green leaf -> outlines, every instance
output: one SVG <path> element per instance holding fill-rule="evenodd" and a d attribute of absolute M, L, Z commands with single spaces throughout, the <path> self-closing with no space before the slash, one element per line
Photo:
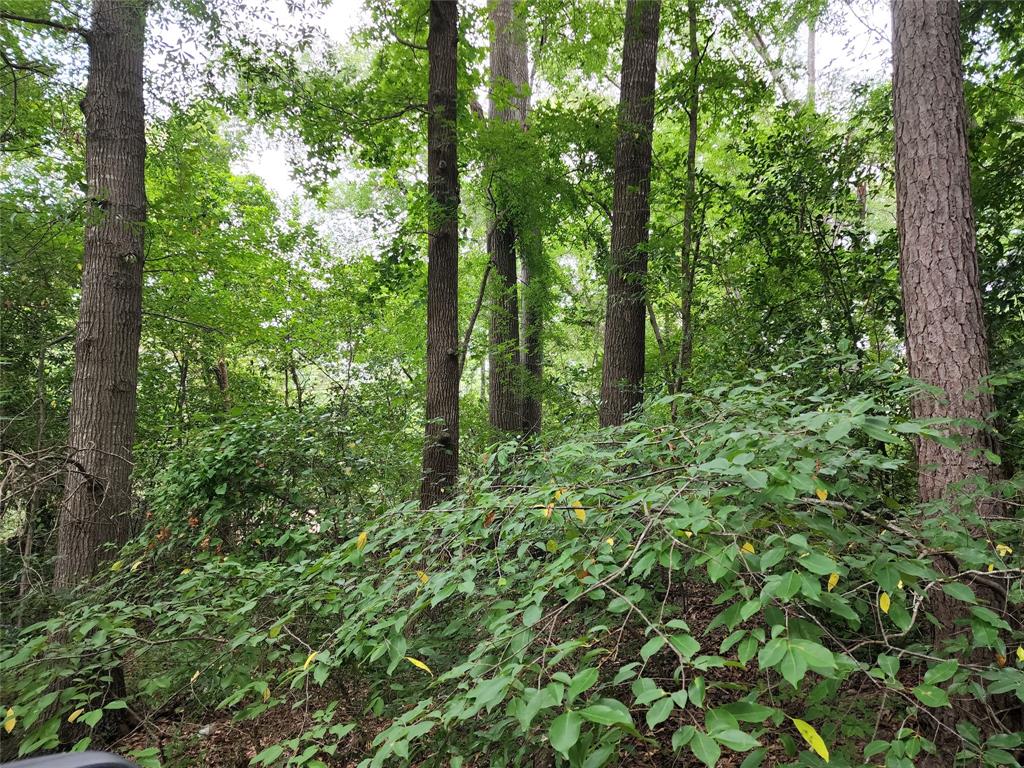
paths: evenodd
<path fill-rule="evenodd" d="M 645 718 L 648 727 L 652 730 L 657 726 L 669 718 L 674 708 L 674 703 L 671 698 L 662 698 L 653 705 L 648 711 Z"/>
<path fill-rule="evenodd" d="M 553 721 L 549 730 L 549 739 L 552 747 L 568 758 L 568 751 L 575 745 L 579 738 L 582 719 L 576 712 L 565 712 Z"/>
<path fill-rule="evenodd" d="M 633 727 L 633 722 L 628 710 L 624 706 L 620 708 L 604 703 L 596 703 L 578 711 L 579 716 L 585 720 L 603 725 L 621 725 Z"/>
<path fill-rule="evenodd" d="M 939 707 L 948 706 L 950 702 L 947 693 L 943 690 L 933 685 L 921 685 L 913 688 L 913 693 L 922 703 L 929 707 Z"/>
<path fill-rule="evenodd" d="M 945 594 L 957 600 L 973 604 L 977 602 L 976 596 L 971 588 L 965 584 L 958 582 L 951 582 L 943 585 L 942 589 Z"/>
<path fill-rule="evenodd" d="M 713 738 L 723 745 L 735 751 L 744 752 L 754 748 L 760 746 L 760 742 L 749 734 L 740 730 L 732 729 L 713 733 Z"/>
<path fill-rule="evenodd" d="M 709 768 L 713 768 L 716 764 L 721 754 L 721 750 L 717 742 L 709 736 L 703 732 L 698 730 L 694 734 L 689 744 L 691 750 L 696 758 L 705 764 Z"/>
<path fill-rule="evenodd" d="M 598 669 L 593 667 L 582 670 L 573 676 L 568 686 L 568 694 L 567 703 L 571 704 L 579 694 L 589 689 L 597 682 L 599 675 Z"/>
<path fill-rule="evenodd" d="M 947 660 L 929 668 L 925 674 L 923 682 L 927 685 L 935 685 L 947 681 L 955 674 L 959 667 L 959 663 L 955 660 Z"/>
<path fill-rule="evenodd" d="M 690 635 L 672 635 L 669 640 L 672 646 L 687 660 L 691 659 L 700 649 L 700 644 Z"/>
<path fill-rule="evenodd" d="M 666 641 L 663 635 L 656 635 L 643 645 L 640 651 L 641 658 L 646 662 L 663 647 Z"/>
<path fill-rule="evenodd" d="M 531 605 L 523 611 L 522 618 L 523 624 L 528 627 L 532 626 L 539 621 L 543 614 L 542 606 L 536 605 Z"/>

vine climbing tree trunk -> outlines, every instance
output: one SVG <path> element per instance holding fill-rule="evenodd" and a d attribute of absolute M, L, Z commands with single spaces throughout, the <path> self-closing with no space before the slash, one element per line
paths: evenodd
<path fill-rule="evenodd" d="M 648 226 L 650 217 L 649 198 L 657 50 L 659 29 L 660 3 L 653 0 L 628 0 L 626 10 L 618 119 L 618 133 L 614 166 L 613 214 L 606 311 L 600 414 L 601 426 L 622 424 L 642 402 L 645 355 L 645 329 Z"/>
<path fill-rule="evenodd" d="M 143 64 L 147 2 L 143 0 L 93 0 L 88 36 L 89 72 L 83 108 L 86 126 L 86 181 L 90 206 L 86 227 L 80 306 L 75 345 L 75 362 L 69 432 L 69 467 L 58 527 L 54 582 L 56 589 L 73 588 L 95 571 L 103 545 L 124 543 L 129 533 L 130 483 L 136 416 L 137 367 L 141 327 L 144 230 L 147 206 L 144 172 L 146 150 L 143 90 Z"/>
<path fill-rule="evenodd" d="M 458 216 L 459 200 L 456 123 L 457 79 L 458 4 L 453 0 L 431 0 L 429 8 L 428 53 L 428 124 L 427 183 L 432 205 L 429 227 L 427 290 L 426 421 L 420 499 L 422 508 L 429 508 L 451 493 L 457 478 L 459 430 L 459 382 L 460 352 L 458 334 Z"/>

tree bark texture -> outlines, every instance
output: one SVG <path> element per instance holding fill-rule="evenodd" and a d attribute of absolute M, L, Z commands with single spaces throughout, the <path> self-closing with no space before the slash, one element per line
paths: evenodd
<path fill-rule="evenodd" d="M 429 228 L 427 291 L 427 375 L 425 444 L 420 498 L 422 508 L 429 508 L 450 494 L 457 480 L 459 425 L 458 254 L 458 216 L 459 200 L 456 123 L 457 79 L 458 4 L 453 0 L 431 0 L 429 8 L 428 55 L 429 64 L 427 185 L 432 205 Z"/>
<path fill-rule="evenodd" d="M 502 178 L 492 178 L 492 185 L 496 187 L 493 215 L 488 234 L 488 252 L 494 266 L 496 279 L 492 285 L 493 298 L 489 321 L 490 365 L 489 421 L 493 427 L 504 432 L 518 433 L 523 427 L 522 406 L 525 380 L 520 353 L 519 301 L 518 297 L 517 242 L 520 226 L 508 205 L 509 199 L 516 193 Z M 515 0 L 492 0 L 489 11 L 491 24 L 489 120 L 525 126 L 527 103 L 525 94 L 528 72 L 525 38 L 515 19 Z"/>
<path fill-rule="evenodd" d="M 912 408 L 917 418 L 939 417 L 973 421 L 956 429 L 966 438 L 964 449 L 946 448 L 933 441 L 918 440 L 919 493 L 925 502 L 944 498 L 950 485 L 973 475 L 996 476 L 994 467 L 979 450 L 993 446 L 983 426 L 993 410 L 993 398 L 979 387 L 990 371 L 982 307 L 967 154 L 966 116 L 959 37 L 959 15 L 956 0 L 895 0 L 893 4 L 894 108 L 898 226 L 900 245 L 900 276 L 904 307 L 908 364 L 910 375 L 942 390 L 942 397 L 916 397 Z"/>
<path fill-rule="evenodd" d="M 900 242 L 900 278 L 904 306 L 907 356 L 910 375 L 940 390 L 940 396 L 921 395 L 911 405 L 915 418 L 944 417 L 958 422 L 952 430 L 964 439 L 961 448 L 951 448 L 921 438 L 917 442 L 919 495 L 927 503 L 952 497 L 953 485 L 977 475 L 996 480 L 997 468 L 983 453 L 996 447 L 985 427 L 994 406 L 991 394 L 982 389 L 989 367 L 977 257 L 968 162 L 967 126 L 959 35 L 959 9 L 956 0 L 894 0 L 892 7 L 894 81 L 893 85 L 898 233 Z M 922 756 L 922 766 L 952 766 L 963 743 L 954 728 L 958 720 L 971 720 L 984 734 L 1020 728 L 1020 702 L 995 700 L 989 708 L 968 696 L 954 696 L 953 708 L 940 713 L 934 729 L 925 735 L 936 743 L 936 754 Z M 935 616 L 934 640 L 939 645 L 969 630 L 957 621 L 965 614 L 965 605 L 940 592 L 929 598 L 928 609 Z M 983 583 L 973 584 L 977 594 L 997 612 L 1006 601 Z M 960 569 L 953 556 L 938 556 L 934 564 L 947 578 L 955 578 Z M 990 664 L 988 651 L 978 651 L 975 660 Z M 996 509 L 995 504 L 981 503 L 979 510 L 983 515 Z"/>
<path fill-rule="evenodd" d="M 104 544 L 122 544 L 129 536 L 130 480 L 136 417 L 137 368 L 141 327 L 144 228 L 147 208 L 144 171 L 146 153 L 143 78 L 146 7 L 145 0 L 93 0 L 89 35 L 89 72 L 83 108 L 86 122 L 86 179 L 90 207 L 85 230 L 82 286 L 75 346 L 75 362 L 69 432 L 70 460 L 58 529 L 54 582 L 56 589 L 72 588 L 94 573 Z"/>
<path fill-rule="evenodd" d="M 601 426 L 621 425 L 642 402 L 645 355 L 645 323 L 648 225 L 650 216 L 649 199 L 657 48 L 659 28 L 660 3 L 653 0 L 628 0 L 626 11 L 614 175 L 612 238 L 608 281 L 600 414 Z"/>

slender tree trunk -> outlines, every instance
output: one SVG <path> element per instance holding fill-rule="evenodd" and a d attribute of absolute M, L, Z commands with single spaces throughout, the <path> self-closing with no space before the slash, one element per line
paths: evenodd
<path fill-rule="evenodd" d="M 542 338 L 545 300 L 544 287 L 540 282 L 534 265 L 538 265 L 541 258 L 542 241 L 539 233 L 535 231 L 520 239 L 522 259 L 521 275 L 522 293 L 522 326 L 521 330 L 523 363 L 526 378 L 522 408 L 523 433 L 536 436 L 541 431 L 543 416 L 542 402 L 543 362 L 543 351 Z"/>
<path fill-rule="evenodd" d="M 807 103 L 811 110 L 815 110 L 816 92 L 816 28 L 817 18 L 812 16 L 808 21 L 807 60 L 807 93 L 806 97 Z"/>
<path fill-rule="evenodd" d="M 687 6 L 688 20 L 688 39 L 691 74 L 690 92 L 687 106 L 688 126 L 688 143 L 686 161 L 686 196 L 684 204 L 683 239 L 681 250 L 681 304 L 680 319 L 681 337 L 675 367 L 675 380 L 672 385 L 672 392 L 680 392 L 687 377 L 692 363 L 693 335 L 692 311 L 693 295 L 700 248 L 695 247 L 696 172 L 696 153 L 698 140 L 700 51 L 697 39 L 698 24 L 696 0 L 688 0 Z"/>
<path fill-rule="evenodd" d="M 456 128 L 458 5 L 454 0 L 431 0 L 429 8 L 428 55 L 429 64 L 427 184 L 433 208 L 430 214 L 427 287 L 427 378 L 425 439 L 421 488 L 421 507 L 429 508 L 451 493 L 457 478 L 459 425 L 458 258 L 458 214 L 459 200 Z"/>
<path fill-rule="evenodd" d="M 918 396 L 911 405 L 915 418 L 948 418 L 959 422 L 952 430 L 964 440 L 960 449 L 921 439 L 917 441 L 919 495 L 925 503 L 952 498 L 955 484 L 975 476 L 997 479 L 997 468 L 984 454 L 997 448 L 984 427 L 994 409 L 992 395 L 982 387 L 989 368 L 976 249 L 967 148 L 967 125 L 959 35 L 959 10 L 956 0 L 894 0 L 892 7 L 897 214 L 900 249 L 900 277 L 904 306 L 909 374 L 941 390 L 941 397 Z M 927 736 L 937 743 L 937 754 L 923 758 L 921 765 L 952 765 L 961 743 L 953 728 L 957 719 L 974 721 L 986 733 L 1020 727 L 989 722 L 991 710 L 969 697 L 956 696 L 952 709 L 940 714 L 944 727 Z M 941 644 L 968 630 L 957 622 L 965 613 L 964 605 L 939 593 L 929 599 L 929 609 L 936 619 L 935 640 Z M 980 582 L 974 590 L 997 611 L 1005 601 Z M 949 578 L 959 573 L 955 558 L 939 556 L 935 565 Z M 1020 703 L 1013 702 L 1007 717 L 1020 719 Z M 995 512 L 995 504 L 981 503 L 981 514 Z"/>
<path fill-rule="evenodd" d="M 494 209 L 488 235 L 488 249 L 497 277 L 493 285 L 493 298 L 489 329 L 491 374 L 490 383 L 489 418 L 492 426 L 504 432 L 519 432 L 522 428 L 522 405 L 524 378 L 520 353 L 520 339 L 517 262 L 516 256 L 517 242 L 520 238 L 520 223 L 509 209 L 509 201 L 518 192 L 499 176 L 492 178 Z M 515 0 L 492 0 L 489 11 L 492 29 L 490 51 L 490 91 L 489 120 L 524 125 L 527 107 L 525 92 L 528 74 L 525 37 L 515 17 Z"/>
<path fill-rule="evenodd" d="M 645 323 L 650 174 L 654 117 L 654 97 L 660 9 L 660 3 L 653 0 L 627 0 L 614 175 L 612 238 L 608 281 L 600 414 L 601 426 L 622 424 L 642 402 L 645 354 Z"/>
<path fill-rule="evenodd" d="M 83 108 L 86 121 L 86 179 L 91 208 L 85 231 L 85 248 L 69 429 L 70 462 L 58 528 L 54 583 L 56 589 L 72 588 L 95 571 L 103 544 L 124 542 L 129 534 L 130 480 L 136 417 L 137 369 L 141 322 L 144 227 L 147 207 L 144 173 L 146 148 L 143 91 L 143 65 L 146 11 L 145 0 L 93 0 L 89 37 L 89 74 Z"/>

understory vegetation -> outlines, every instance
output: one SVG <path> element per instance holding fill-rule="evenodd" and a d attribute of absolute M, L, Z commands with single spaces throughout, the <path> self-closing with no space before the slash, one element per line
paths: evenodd
<path fill-rule="evenodd" d="M 424 763 L 522 765 L 540 750 L 565 757 L 569 765 L 637 764 L 680 750 L 711 766 L 732 750 L 756 766 L 768 756 L 785 763 L 853 765 L 873 759 L 908 766 L 946 728 L 971 765 L 1010 763 L 1020 737 L 964 722 L 952 726 L 944 714 L 1024 695 L 1024 637 L 979 600 L 976 590 L 1011 575 L 1006 605 L 1021 605 L 1019 519 L 980 519 L 968 494 L 955 510 L 929 515 L 915 502 L 907 436 L 944 440 L 937 425 L 907 418 L 908 383 L 888 371 L 862 374 L 863 393 L 792 387 L 810 369 L 856 370 L 855 358 L 839 357 L 757 375 L 750 383 L 676 397 L 677 421 L 668 420 L 668 397 L 651 405 L 648 420 L 601 432 L 564 432 L 525 451 L 515 442 L 498 444 L 476 457 L 455 498 L 424 512 L 360 481 L 361 457 L 341 458 L 329 411 L 227 420 L 169 458 L 147 496 L 146 529 L 117 555 L 88 596 L 25 630 L 3 653 L 7 695 L 17 702 L 24 751 L 55 746 L 68 723 L 100 730 L 127 707 L 156 735 L 188 737 L 176 714 L 231 723 L 255 764 L 323 765 L 340 756 L 371 767 L 397 761 Z M 966 608 L 956 638 L 935 638 L 928 600 L 939 593 Z M 984 497 L 1011 498 L 1022 490 L 1020 480 L 975 490 Z M 175 756 L 150 746 L 134 752 L 144 765 Z M 937 570 L 936 553 L 956 553 L 958 573 Z M 295 713 L 286 734 L 273 725 L 283 709 Z M 131 698 L 116 699 L 114 669 Z"/>

